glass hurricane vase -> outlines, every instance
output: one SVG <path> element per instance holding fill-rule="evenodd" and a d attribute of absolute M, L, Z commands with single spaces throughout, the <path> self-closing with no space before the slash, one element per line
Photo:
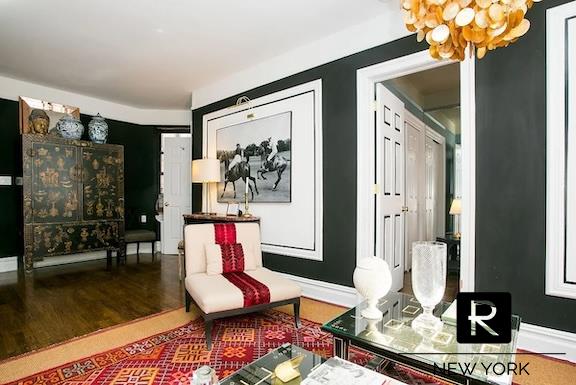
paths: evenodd
<path fill-rule="evenodd" d="M 442 300 L 446 286 L 447 260 L 447 251 L 446 244 L 438 242 L 414 242 L 412 248 L 412 284 L 414 295 L 421 305 L 424 312 L 412 321 L 412 328 L 417 331 L 425 333 L 429 332 L 432 333 L 440 331 L 443 326 L 442 321 L 433 315 L 433 311 L 436 305 Z"/>

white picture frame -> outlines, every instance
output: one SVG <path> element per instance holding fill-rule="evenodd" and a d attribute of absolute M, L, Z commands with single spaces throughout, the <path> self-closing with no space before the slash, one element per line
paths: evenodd
<path fill-rule="evenodd" d="M 313 260 L 323 261 L 323 223 L 322 123 L 322 80 L 316 80 L 261 97 L 239 106 L 234 106 L 210 113 L 203 116 L 203 157 L 216 158 L 216 133 L 219 129 L 247 122 L 251 119 L 260 119 L 289 111 L 292 113 L 292 137 L 291 151 L 293 155 L 291 166 L 291 201 L 286 203 L 250 203 L 250 213 L 261 218 L 261 229 L 262 251 L 270 253 Z M 211 196 L 205 198 L 210 200 L 214 209 L 218 212 L 225 212 L 226 204 L 217 202 L 216 191 L 211 191 Z"/>
<path fill-rule="evenodd" d="M 576 103 L 576 78 L 569 75 L 576 73 L 576 1 L 547 9 L 546 34 L 547 49 L 546 56 L 547 86 L 547 210 L 546 237 L 546 295 L 576 299 L 576 160 L 575 151 L 567 151 L 576 147 L 576 111 L 567 107 Z"/>

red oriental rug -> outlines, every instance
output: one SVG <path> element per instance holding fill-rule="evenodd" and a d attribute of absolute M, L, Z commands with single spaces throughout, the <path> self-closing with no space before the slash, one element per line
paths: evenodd
<path fill-rule="evenodd" d="M 297 330 L 293 328 L 293 316 L 279 311 L 272 310 L 263 313 L 225 319 L 215 322 L 213 333 L 213 350 L 208 352 L 205 347 L 204 326 L 201 318 L 184 325 L 114 349 L 77 360 L 9 383 L 9 384 L 42 385 L 153 385 L 158 384 L 189 385 L 191 375 L 194 369 L 203 365 L 208 365 L 215 369 L 219 377 L 223 378 L 282 344 L 289 342 L 326 357 L 332 356 L 332 339 L 330 335 L 320 330 L 319 324 L 306 320 L 302 320 L 302 327 Z M 410 384 L 439 384 L 431 379 L 397 367 L 393 376 Z M 368 354 L 356 350 L 349 359 L 360 364 L 366 364 L 372 357 Z"/>

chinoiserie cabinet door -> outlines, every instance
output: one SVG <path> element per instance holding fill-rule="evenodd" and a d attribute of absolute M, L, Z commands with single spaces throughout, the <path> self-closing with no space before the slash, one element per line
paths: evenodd
<path fill-rule="evenodd" d="M 82 148 L 81 160 L 82 178 L 83 219 L 86 221 L 97 220 L 120 220 L 124 218 L 123 165 L 123 151 L 122 147 L 108 147 L 102 148 L 93 147 L 87 148 Z"/>

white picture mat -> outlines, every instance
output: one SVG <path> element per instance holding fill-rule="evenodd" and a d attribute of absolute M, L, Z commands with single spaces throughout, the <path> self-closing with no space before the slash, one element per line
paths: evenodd
<path fill-rule="evenodd" d="M 255 203 L 250 205 L 250 212 L 261 218 L 262 250 L 272 253 L 322 261 L 322 156 L 321 81 L 318 80 L 250 101 L 251 110 L 247 112 L 248 106 L 224 109 L 203 116 L 204 156 L 216 158 L 216 130 L 249 121 L 248 114 L 254 114 L 256 119 L 292 111 L 292 139 L 291 148 L 293 161 L 291 165 L 292 191 L 292 203 Z M 212 207 L 218 212 L 226 212 L 226 204 L 217 203 L 216 191 L 211 191 Z M 270 172 L 267 177 L 274 177 Z M 255 169 L 251 173 L 256 176 Z"/>
<path fill-rule="evenodd" d="M 576 283 L 576 110 L 576 18 L 572 18 L 567 23 L 568 37 L 567 42 L 568 46 L 566 51 L 568 55 L 567 60 L 568 71 L 565 72 L 568 74 L 568 99 L 566 105 L 569 106 L 567 112 L 568 125 L 567 134 L 567 169 L 566 220 L 566 267 L 566 282 Z"/>
<path fill-rule="evenodd" d="M 575 267 L 576 251 L 574 240 L 576 236 L 576 223 L 574 219 L 576 204 L 574 197 L 576 193 L 576 178 L 574 166 L 574 152 L 576 148 L 576 125 L 574 113 L 575 81 L 574 77 L 576 32 L 573 21 L 576 17 L 576 1 L 547 9 L 546 33 L 547 109 L 547 135 L 546 139 L 547 157 L 546 176 L 547 180 L 546 257 L 546 294 L 560 297 L 576 299 Z"/>

